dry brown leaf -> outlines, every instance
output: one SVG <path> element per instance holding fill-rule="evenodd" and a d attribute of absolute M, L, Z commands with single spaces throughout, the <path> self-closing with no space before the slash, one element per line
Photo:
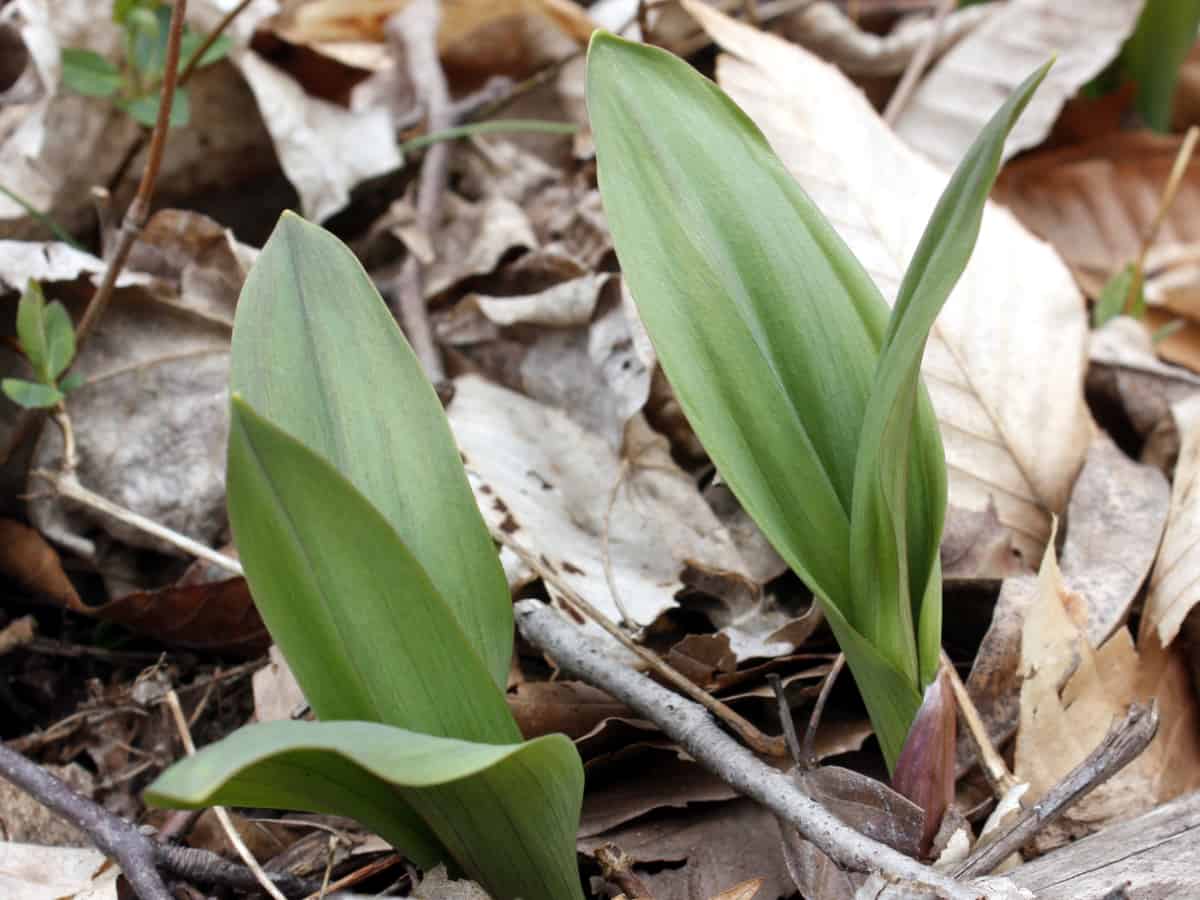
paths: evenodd
<path fill-rule="evenodd" d="M 1013 531 L 1015 544 L 1028 560 L 1037 559 L 1049 533 L 1050 514 L 1063 508 L 1090 439 L 1091 422 L 1082 395 L 1087 331 L 1084 306 L 1069 274 L 1051 249 L 1030 235 L 1007 211 L 989 204 L 972 259 L 931 334 L 922 370 L 942 427 L 949 473 L 951 505 L 982 512 L 994 501 L 1000 522 Z M 684 3 L 723 47 L 740 58 L 721 56 L 717 68 L 718 82 L 760 126 L 787 167 L 839 231 L 889 300 L 893 297 L 947 176 L 903 144 L 886 126 L 855 87 L 837 71 L 801 49 L 728 18 L 692 0 Z"/>
<path fill-rule="evenodd" d="M 660 813 L 594 837 L 579 840 L 579 851 L 589 855 L 608 842 L 617 845 L 635 864 L 634 871 L 657 900 L 693 900 L 718 894 L 732 882 L 763 878 L 762 897 L 789 896 L 793 889 L 780 850 L 781 833 L 773 815 L 745 798 L 725 803 L 709 804 L 677 812 Z"/>
<path fill-rule="evenodd" d="M 907 142 L 948 171 L 953 170 L 990 117 L 1022 80 L 1052 57 L 1055 64 L 1013 128 L 1005 146 L 1005 158 L 1040 143 L 1048 135 L 1063 105 L 1113 58 L 1132 31 L 1143 6 L 1143 0 L 1106 0 L 1100 3 L 1063 3 L 1058 0 L 1012 0 L 953 47 L 922 80 L 896 123 L 896 131 Z"/>
<path fill-rule="evenodd" d="M 1164 477 L 1156 468 L 1131 461 L 1104 436 L 1094 444 L 1072 494 L 1066 518 L 1067 534 L 1063 552 L 1064 578 L 1069 589 L 1089 597 L 1084 628 L 1091 646 L 1098 646 L 1122 626 L 1154 562 L 1167 517 L 1169 491 Z M 977 653 L 967 685 L 995 741 L 1002 742 L 1010 736 L 1018 724 L 1022 634 L 1038 594 L 1038 581 L 1031 576 L 1024 575 L 1006 579 L 995 607 L 991 623 Z"/>
<path fill-rule="evenodd" d="M 295 718 L 307 708 L 308 703 L 285 658 L 276 645 L 272 644 L 269 650 L 269 663 L 254 673 L 252 680 L 255 720 L 263 722 Z"/>
<path fill-rule="evenodd" d="M 1157 736 L 1143 754 L 1068 810 L 1061 819 L 1039 834 L 1034 843 L 1043 851 L 1090 833 L 1110 823 L 1132 817 L 1200 785 L 1200 718 L 1183 657 L 1177 650 L 1163 650 L 1152 632 L 1137 650 L 1128 629 L 1122 628 L 1096 650 L 1086 637 L 1087 598 L 1066 588 L 1051 546 L 1047 551 L 1039 577 L 1039 590 L 1023 629 L 1021 709 L 1014 764 L 1015 776 L 1030 784 L 1030 797 L 1034 803 L 1099 745 L 1112 725 L 1134 701 L 1157 700 L 1161 723 Z"/>
<path fill-rule="evenodd" d="M 58 554 L 36 530 L 12 520 L 0 518 L 0 572 L 11 578 L 24 589 L 36 595 L 44 596 L 64 606 L 70 606 L 79 602 L 78 593 L 64 571 Z"/>
<path fill-rule="evenodd" d="M 764 879 L 756 878 L 737 885 L 710 898 L 710 900 L 753 900 L 758 894 L 764 883 Z"/>
<path fill-rule="evenodd" d="M 1066 262 L 1077 272 L 1086 290 L 1094 297 L 1112 274 L 1136 258 L 1156 212 L 1169 173 L 1180 148 L 1182 137 L 1145 132 L 1121 132 L 1063 149 L 1030 155 L 1005 168 L 998 180 L 995 198 L 1009 206 L 1029 229 L 1054 245 Z M 1200 161 L 1193 161 L 1182 183 L 1182 187 L 1157 236 L 1156 247 L 1200 241 Z"/>
<path fill-rule="evenodd" d="M 629 708 L 606 693 L 581 682 L 567 681 L 523 682 L 507 695 L 508 705 L 524 737 L 528 739 L 551 733 L 562 733 L 574 739 L 590 732 L 606 718 L 634 715 Z"/>
<path fill-rule="evenodd" d="M 1194 396 L 1173 406 L 1172 410 L 1182 441 L 1171 497 L 1170 512 L 1158 558 L 1151 579 L 1142 624 L 1142 633 L 1152 629 L 1163 646 L 1168 646 L 1174 641 L 1185 619 L 1200 600 L 1200 459 L 1200 396 Z"/>

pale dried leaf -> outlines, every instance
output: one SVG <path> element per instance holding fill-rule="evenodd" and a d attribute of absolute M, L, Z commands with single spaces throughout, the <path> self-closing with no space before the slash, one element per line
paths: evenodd
<path fill-rule="evenodd" d="M 62 898 L 73 900 L 117 900 L 120 869 L 97 850 L 90 848 L 60 847 L 4 842 L 0 844 L 0 895 L 9 900 L 46 900 Z"/>
<path fill-rule="evenodd" d="M 756 878 L 737 885 L 710 898 L 710 900 L 750 900 L 757 896 L 764 882 L 763 878 Z"/>
<path fill-rule="evenodd" d="M 1058 0 L 1011 0 L 950 50 L 923 79 L 895 124 L 898 135 L 949 172 L 954 168 L 993 113 L 1028 74 L 1054 56 L 1056 62 L 1010 133 L 1005 148 L 1005 158 L 1041 143 L 1051 129 L 1063 105 L 1110 62 L 1133 29 L 1145 0 L 1106 0 L 1100 3 L 1063 3 Z"/>
<path fill-rule="evenodd" d="M 635 622 L 646 626 L 677 605 L 675 595 L 683 586 L 682 575 L 689 562 L 748 577 L 732 539 L 701 496 L 693 480 L 672 461 L 664 442 L 642 426 L 645 442 L 634 446 L 625 472 L 616 450 L 604 438 L 579 426 L 564 412 L 469 375 L 455 379 L 456 394 L 447 411 L 482 513 L 492 529 L 525 549 L 559 579 L 615 621 L 622 619 L 607 580 L 604 536 L 607 529 L 612 581 L 623 606 Z M 791 645 L 765 646 L 734 628 L 728 633 L 739 659 L 787 652 Z M 748 612 L 737 608 L 730 615 Z"/>
<path fill-rule="evenodd" d="M 254 94 L 271 136 L 283 171 L 298 193 L 305 216 L 316 221 L 326 219 L 346 205 L 353 187 L 364 180 L 398 169 L 402 162 L 389 112 L 381 108 L 352 111 L 307 94 L 298 82 L 251 51 L 234 53 L 234 58 Z"/>
<path fill-rule="evenodd" d="M 490 896 L 477 883 L 466 880 L 457 880 L 449 878 L 445 866 L 440 864 L 426 874 L 414 891 L 413 896 L 416 900 L 490 900 Z"/>
<path fill-rule="evenodd" d="M 989 204 L 971 261 L 934 327 L 922 370 L 942 427 L 950 481 L 950 504 L 982 512 L 994 501 L 1000 521 L 1014 532 L 1014 543 L 1028 560 L 1036 559 L 1049 533 L 1050 514 L 1063 508 L 1090 439 L 1090 420 L 1081 391 L 1086 362 L 1086 322 L 1083 304 L 1069 274 L 1051 249 L 1031 236 L 1007 211 Z M 801 49 L 685 0 L 713 37 L 736 57 L 719 58 L 718 82 L 761 127 L 784 162 L 856 254 L 890 301 L 947 179 L 946 175 L 906 147 L 886 126 L 855 87 L 837 71 Z"/>
<path fill-rule="evenodd" d="M 29 278 L 44 282 L 72 281 L 86 275 L 93 284 L 98 284 L 105 269 L 104 262 L 91 254 L 76 249 L 65 243 L 54 241 L 44 242 L 9 240 L 0 240 L 0 290 L 23 291 Z M 144 274 L 124 270 L 117 279 L 117 287 L 149 284 L 152 279 Z"/>
<path fill-rule="evenodd" d="M 1143 630 L 1153 629 L 1164 646 L 1169 646 L 1177 635 L 1184 620 L 1200 600 L 1200 468 L 1200 396 L 1193 396 L 1172 407 L 1172 411 L 1182 439 L 1180 454 L 1171 495 L 1170 511 L 1160 553 L 1152 575 L 1142 625 Z"/>
<path fill-rule="evenodd" d="M 269 650 L 269 663 L 254 673 L 252 680 L 255 720 L 260 722 L 295 719 L 307 709 L 308 703 L 285 658 L 276 645 L 272 644 Z"/>
<path fill-rule="evenodd" d="M 1067 536 L 1063 552 L 1063 573 L 1068 590 L 1088 597 L 1084 627 L 1090 646 L 1098 646 L 1122 626 L 1152 567 L 1167 518 L 1169 490 L 1159 470 L 1130 460 L 1104 436 L 1094 443 L 1073 492 L 1067 515 Z M 1028 613 L 1038 600 L 1038 581 L 1028 575 L 1006 579 L 995 607 L 992 622 L 978 650 L 967 686 L 994 740 L 1000 743 L 1012 734 L 1018 723 L 1022 634 L 1028 627 Z"/>

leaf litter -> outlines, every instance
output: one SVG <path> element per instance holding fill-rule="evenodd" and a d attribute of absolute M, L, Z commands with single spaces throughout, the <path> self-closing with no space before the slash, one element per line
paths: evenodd
<path fill-rule="evenodd" d="M 83 386 L 69 396 L 83 482 L 105 498 L 230 554 L 223 494 L 229 330 L 241 281 L 278 210 L 294 205 L 353 242 L 382 286 L 410 253 L 422 261 L 428 314 L 452 376 L 446 410 L 515 594 L 545 596 L 578 621 L 571 596 L 582 596 L 689 678 L 774 735 L 782 728 L 766 674 L 775 672 L 798 723 L 812 711 L 834 647 L 810 599 L 710 467 L 660 370 L 617 267 L 596 190 L 589 138 L 475 136 L 457 144 L 437 227 L 420 230 L 411 186 L 422 157 L 399 150 L 425 113 L 405 100 L 404 65 L 383 26 L 404 0 L 356 12 L 317 0 L 286 7 L 258 0 L 232 21 L 230 59 L 196 76 L 191 124 L 170 135 L 158 209 L 125 268 L 101 329 L 81 349 Z M 1061 54 L 1049 85 L 1009 146 L 1009 166 L 990 206 L 973 262 L 938 323 L 924 363 L 951 469 L 950 510 L 941 554 L 947 577 L 946 641 L 994 738 L 1005 742 L 1032 803 L 1096 745 L 1130 701 L 1156 697 L 1162 724 L 1151 748 L 1025 849 L 1037 854 L 1200 788 L 1194 672 L 1183 649 L 1195 633 L 1194 407 L 1196 359 L 1194 165 L 1146 258 L 1146 320 L 1118 319 L 1088 336 L 1086 301 L 1140 251 L 1180 138 L 1133 130 L 1064 139 L 1062 107 L 1118 53 L 1142 4 L 1120 1 L 1063 13 L 1038 0 L 954 14 L 893 133 L 870 106 L 931 35 L 930 21 L 904 17 L 921 3 L 881 0 L 848 17 L 833 4 L 817 4 L 756 29 L 693 1 L 646 17 L 655 37 L 682 50 L 716 40 L 715 79 L 750 115 L 890 297 L 944 178 L 933 163 L 952 166 L 998 89 L 1053 49 Z M 101 775 L 96 795 L 135 818 L 138 791 L 175 753 L 130 694 L 138 669 L 167 652 L 139 690 L 179 684 L 207 742 L 254 714 L 263 721 L 309 714 L 281 656 L 258 662 L 267 639 L 243 582 L 105 515 L 54 498 L 30 470 L 56 468 L 63 449 L 52 425 L 4 467 L 0 575 L 16 600 L 0 624 L 31 610 L 39 637 L 2 655 L 16 740 L 47 763 L 87 759 Z M 588 770 L 581 848 L 592 876 L 598 847 L 615 843 L 656 898 L 855 896 L 856 880 L 677 750 L 636 713 L 590 685 L 557 678 L 551 661 L 519 646 L 507 699 L 527 736 L 562 730 L 576 740 Z M 63 91 L 55 54 L 79 46 L 119 59 L 118 32 L 85 4 L 15 0 L 0 11 L 0 29 L 29 50 L 0 100 L 0 184 L 65 228 L 86 250 L 56 240 L 25 206 L 0 194 L 0 310 L 34 277 L 77 318 L 104 271 L 112 227 L 140 174 L 139 129 L 100 102 Z M 480 104 L 515 78 L 549 72 L 512 95 L 520 115 L 583 123 L 580 53 L 595 19 L 624 17 L 564 0 L 447 3 L 437 45 L 456 101 Z M 898 813 L 849 681 L 834 690 L 815 741 L 836 763 L 799 776 L 839 815 L 919 841 L 922 824 Z M 193 27 L 212 29 L 233 4 L 204 0 L 190 4 Z M 431 872 L 413 896 L 466 896 L 469 889 Z M 0 370 L 21 375 L 10 322 L 0 326 Z M 1062 570 L 1043 560 L 1055 515 L 1065 536 Z M 99 220 L 89 190 L 98 183 L 114 198 Z M 0 439 L 15 434 L 15 411 L 0 409 Z M 977 798 L 961 780 L 956 822 Z M 1186 115 L 1191 61 L 1185 65 L 1177 112 Z M 116 896 L 107 869 L 89 896 Z M 236 657 L 255 659 L 253 697 Z M 308 864 L 319 875 L 325 847 L 314 842 Z M 39 717 L 36 702 L 67 686 Z M 960 770 L 973 760 L 960 737 Z"/>

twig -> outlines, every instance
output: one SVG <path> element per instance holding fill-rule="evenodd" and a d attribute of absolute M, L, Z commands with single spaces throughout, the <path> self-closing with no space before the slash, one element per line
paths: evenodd
<path fill-rule="evenodd" d="M 880 872 L 892 879 L 928 886 L 950 900 L 977 900 L 980 893 L 854 830 L 803 793 L 788 775 L 763 762 L 723 732 L 704 709 L 685 700 L 641 674 L 609 658 L 605 651 L 544 603 L 526 599 L 516 604 L 517 625 L 525 638 L 556 661 L 563 669 L 621 700 L 658 727 L 690 755 L 740 793 L 760 803 L 789 824 L 838 863 L 857 872 Z"/>
<path fill-rule="evenodd" d="M 833 686 L 845 663 L 844 653 L 839 653 L 824 680 L 810 716 L 804 739 L 803 748 L 799 764 L 806 768 L 813 768 L 818 762 L 817 755 L 815 749 L 815 739 L 822 716 Z"/>
<path fill-rule="evenodd" d="M 779 675 L 775 673 L 770 673 L 766 677 L 776 698 L 777 708 L 786 744 L 794 762 L 797 767 L 805 767 L 805 761 L 797 735 L 790 705 L 788 701 L 782 681 Z"/>
<path fill-rule="evenodd" d="M 680 692 L 705 708 L 737 734 L 755 751 L 772 757 L 785 758 L 789 755 L 784 738 L 766 735 L 739 714 L 688 679 L 649 650 L 633 641 L 624 631 L 567 584 L 531 553 L 499 529 L 490 529 L 495 540 L 510 549 L 542 579 L 553 586 L 578 612 L 592 620 L 657 674 Z"/>
<path fill-rule="evenodd" d="M 888 125 L 893 126 L 906 106 L 918 82 L 941 39 L 947 18 L 957 5 L 957 0 L 941 0 L 933 16 L 932 27 L 909 61 L 897 86 L 893 92 L 883 113 L 883 119 Z"/>
<path fill-rule="evenodd" d="M 1001 754 L 997 751 L 975 704 L 955 667 L 946 653 L 942 651 L 941 658 L 942 668 L 947 672 L 955 698 L 959 714 L 962 719 L 979 763 L 986 778 L 996 797 L 1003 798 L 1016 786 L 1017 781 L 1009 771 Z"/>
<path fill-rule="evenodd" d="M 227 838 L 247 867 L 255 876 L 260 886 L 275 900 L 287 900 L 284 896 L 268 877 L 250 851 L 233 825 L 224 807 L 214 806 L 212 808 Z M 166 693 L 166 702 L 188 756 L 195 755 L 195 748 L 186 719 L 176 693 L 173 689 Z"/>
<path fill-rule="evenodd" d="M 159 868 L 177 878 L 202 884 L 246 891 L 259 891 L 261 884 L 256 875 L 247 868 L 208 850 L 159 843 L 156 847 Z M 288 873 L 267 873 L 271 882 L 284 894 L 302 898 L 312 892 L 315 886 L 313 882 Z"/>
<path fill-rule="evenodd" d="M 140 900 L 173 900 L 157 869 L 156 844 L 136 828 L 79 794 L 63 782 L 16 751 L 0 745 L 0 775 L 33 797 L 56 814 L 86 833 L 102 853 L 116 861 Z"/>
<path fill-rule="evenodd" d="M 955 871 L 956 877 L 973 877 L 988 874 L 1000 863 L 1097 786 L 1105 782 L 1142 753 L 1154 738 L 1159 720 L 1156 703 L 1148 705 L 1132 704 L 1122 721 L 1115 722 L 1101 743 L 1077 766 L 1032 807 L 1026 808 L 1015 822 L 992 841 L 977 848 Z"/>
<path fill-rule="evenodd" d="M 598 848 L 595 854 L 596 861 L 600 864 L 602 877 L 614 885 L 631 900 L 654 900 L 654 896 L 633 870 L 631 858 L 616 845 L 609 843 Z"/>
<path fill-rule="evenodd" d="M 30 474 L 49 483 L 58 495 L 115 519 L 122 523 L 168 543 L 189 554 L 218 566 L 235 575 L 242 576 L 244 572 L 239 562 L 203 544 L 116 504 L 84 487 L 72 473 L 35 469 Z"/>
<path fill-rule="evenodd" d="M 325 888 L 319 889 L 309 894 L 304 900 L 318 900 L 323 889 L 327 894 L 334 894 L 345 888 L 350 887 L 364 880 L 401 863 L 404 859 L 398 854 L 392 854 L 380 858 L 371 862 L 333 882 Z"/>
<path fill-rule="evenodd" d="M 179 75 L 179 85 L 186 84 L 204 56 L 231 24 L 254 0 L 242 0 L 239 4 L 229 11 L 219 22 L 215 29 L 210 32 L 191 55 Z"/>
<path fill-rule="evenodd" d="M 387 21 L 386 31 L 393 44 L 402 48 L 420 104 L 425 108 L 428 134 L 443 131 L 455 125 L 446 77 L 438 57 L 437 36 L 441 15 L 437 0 L 415 0 Z M 424 281 L 420 260 L 410 252 L 402 265 L 393 290 L 397 315 L 428 378 L 435 386 L 445 380 L 445 372 L 429 321 L 424 294 Z M 416 215 L 418 227 L 429 235 L 438 227 L 442 200 L 447 183 L 451 144 L 438 142 L 431 145 L 423 161 L 416 194 Z"/>

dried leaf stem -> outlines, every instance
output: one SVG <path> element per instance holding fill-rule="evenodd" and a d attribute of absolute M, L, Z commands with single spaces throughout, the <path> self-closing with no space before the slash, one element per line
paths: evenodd
<path fill-rule="evenodd" d="M 947 672 L 960 716 L 964 724 L 982 770 L 996 797 L 1001 798 L 1008 794 L 1016 785 L 1017 781 L 1008 769 L 1003 758 L 994 745 L 976 706 L 953 663 L 943 650 L 941 657 L 942 667 Z"/>
<path fill-rule="evenodd" d="M 571 674 L 613 695 L 659 727 L 686 752 L 740 793 L 770 809 L 843 867 L 859 872 L 879 872 L 891 879 L 927 886 L 948 900 L 977 900 L 980 892 L 859 833 L 800 791 L 791 776 L 765 763 L 726 734 L 703 708 L 686 700 L 651 679 L 610 658 L 608 653 L 547 605 L 535 600 L 523 600 L 516 604 L 516 621 L 523 636 Z"/>

